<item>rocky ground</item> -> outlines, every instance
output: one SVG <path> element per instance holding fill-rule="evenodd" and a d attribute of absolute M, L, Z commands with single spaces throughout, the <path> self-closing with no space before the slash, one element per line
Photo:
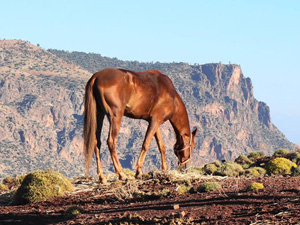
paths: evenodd
<path fill-rule="evenodd" d="M 289 176 L 267 176 L 259 178 L 247 178 L 243 177 L 235 178 L 212 176 L 195 175 L 195 173 L 187 173 L 183 174 L 171 172 L 164 173 L 160 172 L 153 172 L 144 176 L 142 180 L 135 180 L 129 175 L 129 179 L 125 182 L 118 181 L 115 176 L 110 175 L 108 185 L 99 185 L 95 180 L 89 181 L 78 178 L 73 180 L 75 192 L 47 201 L 23 205 L 16 205 L 12 202 L 13 190 L 2 192 L 0 198 L 0 224 L 226 224 L 300 224 L 300 176 L 295 177 Z M 203 183 L 208 181 L 213 181 L 221 184 L 221 188 L 211 192 L 200 192 L 196 189 Z M 246 187 L 253 182 L 258 182 L 264 184 L 264 189 L 256 192 L 247 192 Z"/>

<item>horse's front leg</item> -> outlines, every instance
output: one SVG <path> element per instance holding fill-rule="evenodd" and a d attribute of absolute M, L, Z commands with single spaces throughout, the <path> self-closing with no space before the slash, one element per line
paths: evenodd
<path fill-rule="evenodd" d="M 120 163 L 119 159 L 117 155 L 116 147 L 117 143 L 117 138 L 120 128 L 121 120 L 122 116 L 121 115 L 119 116 L 113 116 L 109 118 L 110 122 L 110 126 L 108 138 L 107 142 L 110 152 L 114 167 L 115 171 L 119 176 L 120 181 L 121 180 L 125 180 L 126 178 L 126 176 L 122 170 L 122 167 Z"/>
<path fill-rule="evenodd" d="M 157 121 L 154 121 L 152 120 L 149 125 L 147 130 L 145 138 L 143 143 L 141 152 L 138 159 L 136 167 L 136 173 L 135 177 L 137 178 L 141 178 L 142 174 L 142 169 L 143 163 L 145 159 L 145 157 L 151 143 L 151 140 L 156 132 L 160 125 L 161 124 Z"/>
<path fill-rule="evenodd" d="M 167 170 L 166 155 L 165 156 L 166 150 L 166 148 L 163 142 L 161 133 L 160 128 L 158 128 L 155 134 L 155 138 L 160 152 L 161 154 L 161 160 L 162 166 L 162 170 Z"/>

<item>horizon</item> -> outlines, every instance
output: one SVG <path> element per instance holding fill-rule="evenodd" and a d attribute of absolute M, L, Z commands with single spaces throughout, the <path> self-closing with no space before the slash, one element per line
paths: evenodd
<path fill-rule="evenodd" d="M 118 1 L 114 2 L 102 1 L 75 1 L 70 2 L 50 1 L 40 2 L 35 0 L 19 2 L 14 0 L 2 2 L 3 11 L 0 16 L 0 39 L 12 39 L 28 41 L 45 49 L 53 49 L 101 54 L 103 56 L 129 61 L 170 63 L 175 62 L 187 63 L 191 65 L 196 64 L 216 63 L 240 65 L 244 76 L 252 80 L 254 91 L 254 97 L 259 101 L 263 101 L 270 107 L 271 119 L 274 125 L 293 143 L 300 144 L 299 128 L 300 124 L 300 78 L 297 64 L 300 57 L 300 2 L 291 0 L 286 2 L 278 1 L 217 1 L 213 2 L 201 1 L 187 1 L 183 4 L 179 1 L 158 1 L 146 2 L 130 1 L 126 2 Z"/>

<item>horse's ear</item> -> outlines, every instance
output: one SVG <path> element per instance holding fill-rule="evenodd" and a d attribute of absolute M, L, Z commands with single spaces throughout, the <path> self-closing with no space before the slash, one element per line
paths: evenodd
<path fill-rule="evenodd" d="M 198 130 L 197 126 L 192 133 L 193 138 L 194 138 Z"/>

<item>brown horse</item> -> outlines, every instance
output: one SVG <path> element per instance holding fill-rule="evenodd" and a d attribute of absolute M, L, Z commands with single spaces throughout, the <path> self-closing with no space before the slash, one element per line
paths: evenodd
<path fill-rule="evenodd" d="M 124 114 L 127 117 L 146 120 L 149 124 L 139 157 L 136 166 L 136 178 L 140 178 L 142 174 L 142 166 L 152 138 L 155 136 L 162 158 L 162 170 L 166 170 L 167 167 L 165 155 L 166 149 L 163 142 L 160 130 L 160 125 L 169 119 L 175 132 L 177 141 L 174 147 L 174 151 L 179 160 L 181 166 L 186 168 L 190 161 L 191 155 L 195 146 L 194 139 L 197 129 L 195 129 L 191 134 L 187 111 L 182 100 L 176 91 L 172 82 L 168 77 L 157 70 L 150 70 L 143 72 L 139 72 L 112 68 L 108 68 L 94 74 L 87 83 L 85 90 L 84 132 L 84 151 L 86 162 L 86 166 L 87 176 L 89 173 L 89 169 L 93 154 L 95 151 L 97 166 L 97 171 L 101 184 L 106 182 L 100 160 L 100 151 L 101 143 L 100 139 L 104 116 L 107 115 L 110 125 L 107 143 L 110 151 L 115 171 L 119 175 L 119 179 L 125 179 L 126 177 L 122 170 L 116 151 L 117 138 L 120 128 L 121 120 Z"/>

